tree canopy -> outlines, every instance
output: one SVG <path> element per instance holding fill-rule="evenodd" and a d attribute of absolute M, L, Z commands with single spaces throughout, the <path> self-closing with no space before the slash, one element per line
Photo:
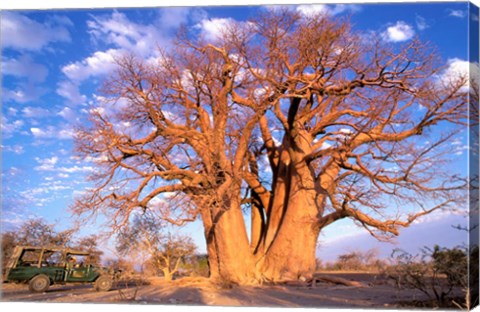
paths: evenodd
<path fill-rule="evenodd" d="M 125 227 L 134 211 L 153 211 L 163 220 L 179 225 L 200 219 L 204 227 L 212 275 L 240 282 L 263 279 L 276 280 L 308 276 L 315 267 L 315 245 L 321 229 L 342 218 L 349 218 L 378 238 L 389 238 L 421 216 L 461 201 L 465 180 L 446 168 L 452 154 L 448 143 L 455 139 L 468 120 L 467 77 L 444 77 L 440 60 L 429 45 L 415 38 L 403 45 L 387 43 L 381 37 L 355 31 L 346 19 L 333 19 L 327 15 L 303 16 L 285 9 L 261 14 L 247 22 L 231 22 L 220 36 L 210 41 L 185 29 L 179 34 L 175 47 L 169 50 L 159 49 L 158 58 L 145 60 L 133 55 L 125 55 L 117 60 L 118 70 L 103 86 L 104 98 L 90 112 L 90 123 L 77 132 L 77 149 L 80 155 L 96 158 L 98 169 L 91 177 L 94 184 L 74 205 L 76 213 L 106 213 L 114 228 Z M 247 235 L 243 211 L 251 216 L 251 233 Z M 240 262 L 237 254 L 245 255 Z"/>

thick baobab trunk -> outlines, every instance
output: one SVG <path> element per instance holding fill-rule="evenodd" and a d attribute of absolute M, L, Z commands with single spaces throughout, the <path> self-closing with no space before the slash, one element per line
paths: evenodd
<path fill-rule="evenodd" d="M 221 279 L 243 284 L 250 282 L 255 278 L 254 271 L 255 267 L 241 209 L 238 202 L 233 201 L 229 208 L 206 207 L 202 213 L 202 219 L 204 224 L 210 270 L 210 277 L 213 279 Z"/>
<path fill-rule="evenodd" d="M 312 191 L 298 188 L 294 186 L 298 176 L 292 178 L 292 189 L 288 198 L 284 216 L 277 232 L 271 244 L 266 251 L 261 267 L 261 274 L 266 278 L 273 281 L 297 279 L 301 277 L 309 278 L 314 273 L 316 266 L 316 259 L 315 254 L 317 241 L 320 230 L 318 223 L 319 205 L 323 205 L 323 199 Z"/>
<path fill-rule="evenodd" d="M 320 230 L 319 219 L 323 213 L 325 200 L 325 194 L 315 176 L 314 172 L 305 159 L 311 148 L 310 141 L 305 132 L 291 139 L 292 144 L 283 144 L 289 148 L 283 151 L 275 178 L 275 186 L 270 216 L 276 216 L 270 222 L 265 241 L 264 252 L 260 265 L 261 274 L 265 278 L 273 281 L 297 279 L 301 277 L 309 278 L 314 273 L 316 266 L 316 244 Z"/>

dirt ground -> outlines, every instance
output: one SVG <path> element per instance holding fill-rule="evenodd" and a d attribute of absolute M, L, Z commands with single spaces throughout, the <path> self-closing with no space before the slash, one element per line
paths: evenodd
<path fill-rule="evenodd" d="M 302 285 L 272 285 L 250 286 L 215 285 L 203 278 L 184 278 L 168 283 L 161 280 L 152 280 L 149 285 L 139 285 L 132 283 L 128 285 L 120 283 L 114 289 L 107 292 L 96 292 L 91 285 L 53 285 L 44 293 L 30 293 L 26 284 L 2 284 L 1 302 L 52 302 L 75 303 L 95 303 L 175 305 L 201 306 L 205 305 L 218 306 L 267 307 L 276 307 L 359 308 L 388 308 L 386 309 L 405 307 L 405 302 L 416 300 L 426 300 L 425 296 L 414 290 L 404 290 L 400 291 L 386 281 L 377 278 L 372 274 L 333 274 L 330 276 L 361 282 L 364 286 L 345 286 L 322 282 L 318 282 L 315 287 Z"/>

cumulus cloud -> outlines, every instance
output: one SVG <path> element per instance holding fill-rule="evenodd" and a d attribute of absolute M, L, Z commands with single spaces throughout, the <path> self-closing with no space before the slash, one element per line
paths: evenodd
<path fill-rule="evenodd" d="M 16 59 L 14 58 L 9 58 L 5 57 L 1 64 L 2 70 L 3 75 L 10 75 L 19 78 L 26 78 L 30 81 L 35 82 L 44 82 L 48 74 L 48 69 L 44 65 L 33 62 L 30 56 L 23 55 Z"/>
<path fill-rule="evenodd" d="M 21 130 L 25 123 L 21 120 L 9 121 L 6 117 L 2 115 L 1 118 L 1 122 L 0 127 L 3 138 L 8 138 L 12 135 Z"/>
<path fill-rule="evenodd" d="M 70 104 L 76 105 L 85 103 L 87 99 L 85 95 L 81 94 L 80 89 L 81 84 L 89 78 L 105 76 L 113 72 L 116 67 L 115 59 L 126 53 L 133 53 L 146 58 L 155 56 L 157 44 L 164 43 L 166 40 L 154 25 L 145 25 L 132 22 L 124 13 L 114 12 L 112 14 L 99 16 L 92 16 L 87 23 L 88 31 L 91 37 L 92 41 L 110 46 L 110 48 L 104 51 L 96 51 L 85 59 L 65 65 L 61 70 L 68 79 L 59 83 L 57 89 L 57 94 L 67 99 Z M 177 17 L 180 18 L 184 12 L 176 10 Z M 170 25 L 173 27 L 174 21 L 169 21 Z"/>
<path fill-rule="evenodd" d="M 71 39 L 69 31 L 65 26 L 65 24 L 59 24 L 58 21 L 52 20 L 48 23 L 40 23 L 24 15 L 14 12 L 4 11 L 0 20 L 0 36 L 2 39 L 3 48 L 9 48 L 21 50 L 39 51 L 53 42 L 69 42 Z"/>
<path fill-rule="evenodd" d="M 72 122 L 76 121 L 78 118 L 78 113 L 72 109 L 68 107 L 64 107 L 61 111 L 56 114 L 62 117 L 66 120 Z"/>
<path fill-rule="evenodd" d="M 50 115 L 50 111 L 47 109 L 39 107 L 26 107 L 22 109 L 22 111 L 23 117 L 28 118 L 42 118 Z"/>
<path fill-rule="evenodd" d="M 23 146 L 19 145 L 7 146 L 1 145 L 1 150 L 4 152 L 10 152 L 19 155 L 24 153 L 25 151 Z"/>
<path fill-rule="evenodd" d="M 62 163 L 57 156 L 54 156 L 50 158 L 42 158 L 36 157 L 35 159 L 39 166 L 34 167 L 34 170 L 39 171 L 53 171 L 57 172 L 59 177 L 64 178 L 68 178 L 70 173 L 90 172 L 95 169 L 91 166 L 80 166 L 76 165 L 68 167 L 69 166 L 56 166 L 61 163 Z"/>
<path fill-rule="evenodd" d="M 447 87 L 460 79 L 465 79 L 463 91 L 467 92 L 470 84 L 470 80 L 473 79 L 476 81 L 480 81 L 480 68 L 479 63 L 472 63 L 468 61 L 457 58 L 453 58 L 447 60 L 446 68 L 439 74 L 435 78 L 437 82 L 438 87 L 443 88 Z"/>
<path fill-rule="evenodd" d="M 296 10 L 300 13 L 305 16 L 311 16 L 321 14 L 327 14 L 328 10 L 327 5 L 323 4 L 312 4 L 308 5 L 301 5 L 296 8 Z"/>
<path fill-rule="evenodd" d="M 174 29 L 178 27 L 183 24 L 187 23 L 188 17 L 192 11 L 192 8 L 182 7 L 170 7 L 161 10 L 159 20 L 161 21 L 161 25 L 165 30 L 165 28 L 170 29 Z"/>
<path fill-rule="evenodd" d="M 165 39 L 159 31 L 159 29 L 153 25 L 146 25 L 135 23 L 128 19 L 124 13 L 114 12 L 111 15 L 105 16 L 92 17 L 92 20 L 88 21 L 87 24 L 90 34 L 95 41 L 100 41 L 114 46 L 118 48 L 133 52 L 140 55 L 145 56 L 149 55 L 156 48 L 157 44 L 164 43 Z"/>
<path fill-rule="evenodd" d="M 39 127 L 34 127 L 30 128 L 30 131 L 32 135 L 36 138 L 41 139 L 72 139 L 75 134 L 73 130 L 69 129 L 57 129 L 56 127 L 52 126 L 48 126 L 44 129 L 38 128 Z"/>
<path fill-rule="evenodd" d="M 17 83 L 12 89 L 4 89 L 2 93 L 2 98 L 4 102 L 13 101 L 19 103 L 25 103 L 32 102 L 36 101 L 47 92 L 47 89 L 32 81 L 25 81 Z"/>
<path fill-rule="evenodd" d="M 41 171 L 53 171 L 55 166 L 56 165 L 58 161 L 58 157 L 54 156 L 54 157 L 42 159 L 38 157 L 35 158 L 35 159 L 39 165 L 34 168 L 34 170 Z"/>
<path fill-rule="evenodd" d="M 86 96 L 81 94 L 78 85 L 70 81 L 62 81 L 58 83 L 57 90 L 56 89 L 57 94 L 63 97 L 72 105 L 76 105 L 80 104 L 85 103 L 87 99 Z"/>
<path fill-rule="evenodd" d="M 198 23 L 195 27 L 202 30 L 201 31 L 206 40 L 214 41 L 221 37 L 223 32 L 235 22 L 232 18 L 212 18 L 210 19 L 204 19 Z"/>
<path fill-rule="evenodd" d="M 81 61 L 71 63 L 67 65 L 62 68 L 62 72 L 71 80 L 76 82 L 80 82 L 85 80 L 93 76 L 99 76 L 107 74 L 113 71 L 116 66 L 115 63 L 115 58 L 122 53 L 118 50 L 114 49 L 110 49 L 104 52 L 102 51 L 97 51 L 91 56 Z"/>
<path fill-rule="evenodd" d="M 402 21 L 398 21 L 395 25 L 389 27 L 382 33 L 382 37 L 385 41 L 392 42 L 401 42 L 410 40 L 415 34 L 413 27 L 406 23 Z"/>
<path fill-rule="evenodd" d="M 340 14 L 346 12 L 357 12 L 361 9 L 358 5 L 350 4 L 338 4 L 334 5 L 318 4 L 307 4 L 305 5 L 301 5 L 297 6 L 296 11 L 303 15 L 308 17 L 313 16 L 320 14 L 331 15 L 335 15 Z"/>

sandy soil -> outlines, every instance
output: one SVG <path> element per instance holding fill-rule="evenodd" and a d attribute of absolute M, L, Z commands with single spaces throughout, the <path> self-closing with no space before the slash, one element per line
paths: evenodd
<path fill-rule="evenodd" d="M 427 299 L 420 293 L 413 290 L 405 290 L 399 291 L 385 281 L 379 280 L 369 274 L 335 274 L 334 276 L 362 282 L 366 287 L 359 287 L 336 285 L 328 283 L 317 283 L 316 287 L 301 285 L 286 285 L 236 286 L 229 288 L 224 285 L 215 285 L 203 278 L 184 278 L 169 283 L 159 280 L 152 280 L 149 285 L 138 285 L 134 283 L 127 285 L 121 283 L 109 292 L 96 292 L 91 285 L 53 285 L 46 293 L 30 293 L 27 285 L 17 284 L 2 284 L 1 301 L 16 302 L 112 303 L 178 305 L 191 305 L 196 306 L 203 305 L 226 306 L 261 307 L 304 307 L 385 308 L 394 308 L 402 306 L 402 302 Z"/>

